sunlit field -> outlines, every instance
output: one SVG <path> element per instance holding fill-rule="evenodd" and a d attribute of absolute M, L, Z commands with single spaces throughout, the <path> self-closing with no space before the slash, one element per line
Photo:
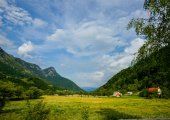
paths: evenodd
<path fill-rule="evenodd" d="M 111 119 L 130 118 L 170 118 L 170 100 L 168 99 L 146 99 L 133 96 L 119 98 L 107 97 L 80 96 L 43 96 L 42 99 L 34 100 L 30 100 L 31 104 L 33 104 L 41 100 L 45 103 L 47 108 L 50 108 L 51 111 L 49 115 L 49 119 L 52 120 L 84 120 L 82 119 L 91 120 L 107 120 Z M 26 102 L 27 101 L 24 100 L 20 101 L 16 101 L 8 102 L 8 103 L 1 114 L 0 115 L 0 119 L 3 120 L 17 120 L 22 119 L 26 111 Z"/>

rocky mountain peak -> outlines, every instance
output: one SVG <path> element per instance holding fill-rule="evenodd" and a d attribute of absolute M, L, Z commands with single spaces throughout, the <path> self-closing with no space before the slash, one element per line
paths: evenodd
<path fill-rule="evenodd" d="M 50 67 L 43 70 L 44 71 L 46 76 L 54 76 L 58 75 L 54 67 Z"/>

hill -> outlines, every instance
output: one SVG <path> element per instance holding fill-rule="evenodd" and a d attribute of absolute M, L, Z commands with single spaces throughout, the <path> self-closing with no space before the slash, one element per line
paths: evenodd
<path fill-rule="evenodd" d="M 50 86 L 48 85 L 53 85 L 55 88 L 60 89 L 64 89 L 74 91 L 82 91 L 82 89 L 75 84 L 75 83 L 68 79 L 63 77 L 56 72 L 55 68 L 51 67 L 43 70 L 38 65 L 31 63 L 25 61 L 19 58 L 15 58 L 15 57 L 7 53 L 1 48 L 0 49 L 0 68 L 1 80 L 2 78 L 7 80 L 7 79 L 11 81 L 13 78 L 13 83 L 15 80 L 15 83 L 19 83 L 23 86 L 30 86 L 26 84 L 29 80 L 30 81 L 36 85 L 34 86 L 39 86 L 39 88 L 43 88 L 40 86 L 47 86 L 42 89 L 46 89 Z M 23 81 L 25 80 L 26 81 L 25 84 Z"/>
<path fill-rule="evenodd" d="M 78 87 L 75 83 L 68 79 L 63 77 L 57 73 L 54 67 L 50 67 L 43 70 L 43 71 L 47 80 L 51 83 L 53 84 L 57 87 L 61 89 L 65 89 L 75 91 L 82 91 L 80 87 Z"/>
<path fill-rule="evenodd" d="M 115 75 L 104 85 L 95 91 L 96 94 L 105 95 L 112 95 L 114 91 L 120 90 L 122 93 L 126 93 L 128 91 L 132 91 L 137 92 L 150 87 L 158 87 L 158 86 L 162 89 L 164 98 L 165 97 L 170 97 L 170 53 L 170 47 L 169 45 L 152 54 L 148 57 L 144 59 L 141 60 L 134 65 L 129 67 L 128 68 L 121 71 Z"/>

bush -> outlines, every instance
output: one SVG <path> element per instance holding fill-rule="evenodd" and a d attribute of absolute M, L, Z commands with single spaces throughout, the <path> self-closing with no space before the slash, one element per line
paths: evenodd
<path fill-rule="evenodd" d="M 38 87 L 30 87 L 29 90 L 26 91 L 26 93 L 27 97 L 31 99 L 35 99 L 40 98 L 40 97 L 43 93 L 43 91 L 42 90 L 37 88 Z"/>
<path fill-rule="evenodd" d="M 15 84 L 14 84 L 11 82 L 1 82 L 0 80 L 0 98 L 3 99 L 8 99 L 12 98 L 15 94 L 16 89 L 15 86 L 16 88 Z"/>
<path fill-rule="evenodd" d="M 149 93 L 147 89 L 143 89 L 139 94 L 140 97 L 149 97 Z"/>
<path fill-rule="evenodd" d="M 82 119 L 84 120 L 88 120 L 89 118 L 89 114 L 88 107 L 84 107 L 82 113 Z"/>
<path fill-rule="evenodd" d="M 28 120 L 48 120 L 48 116 L 50 112 L 50 109 L 48 109 L 44 106 L 47 104 L 43 103 L 43 101 L 40 101 L 33 105 L 32 106 L 28 100 L 27 102 L 27 108 L 28 110 L 26 112 L 25 118 L 23 119 Z"/>
<path fill-rule="evenodd" d="M 157 90 L 153 92 L 154 93 L 149 94 L 149 98 L 158 98 L 158 94 Z"/>
<path fill-rule="evenodd" d="M 165 98 L 170 98 L 170 90 L 168 88 L 164 87 L 162 89 L 162 97 Z"/>
<path fill-rule="evenodd" d="M 5 105 L 6 101 L 8 101 L 8 99 L 10 99 L 14 96 L 16 89 L 15 88 L 15 84 L 14 84 L 11 82 L 4 82 L 0 81 L 0 112 L 2 110 Z"/>
<path fill-rule="evenodd" d="M 5 103 L 5 99 L 0 99 L 0 113 L 2 111 L 3 107 L 4 107 L 6 102 Z"/>

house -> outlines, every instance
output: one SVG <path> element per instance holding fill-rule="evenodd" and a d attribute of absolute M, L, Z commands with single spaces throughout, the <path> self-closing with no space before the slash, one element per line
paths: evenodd
<path fill-rule="evenodd" d="M 126 93 L 128 94 L 126 95 L 132 95 L 134 93 L 130 91 Z"/>
<path fill-rule="evenodd" d="M 148 92 L 151 93 L 153 93 L 157 91 L 157 88 L 148 88 Z"/>
<path fill-rule="evenodd" d="M 117 97 L 121 97 L 122 95 L 123 94 L 118 91 L 115 91 L 113 94 L 113 96 Z"/>
<path fill-rule="evenodd" d="M 158 96 L 160 97 L 162 94 L 162 89 L 161 91 L 160 87 L 156 88 L 148 88 L 148 92 L 151 94 L 154 94 L 152 93 L 157 92 Z"/>

